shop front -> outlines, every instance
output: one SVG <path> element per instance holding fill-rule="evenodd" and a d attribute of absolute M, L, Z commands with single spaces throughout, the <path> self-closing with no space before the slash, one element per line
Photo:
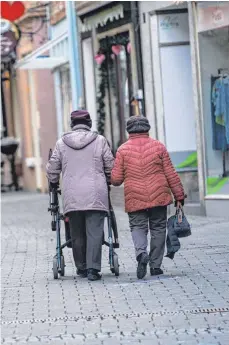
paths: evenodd
<path fill-rule="evenodd" d="M 141 19 L 142 54 L 143 62 L 146 114 L 151 124 L 152 129 L 151 135 L 165 144 L 169 152 L 172 161 L 183 182 L 188 198 L 186 201 L 186 206 L 187 212 L 198 214 L 204 213 L 200 203 L 199 176 L 197 153 L 198 142 L 197 141 L 196 122 L 193 93 L 192 62 L 190 40 L 189 15 L 186 2 L 178 6 L 171 2 L 152 2 L 142 1 L 140 7 Z"/>
<path fill-rule="evenodd" d="M 137 65 L 137 58 L 135 50 L 136 40 L 136 31 L 134 28 L 133 9 L 130 2 L 110 3 L 94 11 L 81 13 L 78 9 L 78 14 L 81 21 L 82 56 L 84 76 L 84 90 L 86 107 L 90 112 L 100 134 L 105 135 L 112 147 L 114 151 L 127 139 L 125 127 L 126 120 L 132 115 L 131 100 L 138 93 L 140 82 L 139 84 Z"/>
<path fill-rule="evenodd" d="M 203 146 L 204 144 L 205 184 L 205 201 L 207 214 L 211 215 L 218 214 L 223 216 L 227 215 L 229 208 L 229 2 L 198 2 L 195 7 L 196 15 L 196 28 L 198 36 L 198 58 L 199 64 L 201 100 L 202 131 L 204 139 Z"/>
<path fill-rule="evenodd" d="M 152 128 L 151 135 L 164 143 L 167 147 L 172 161 L 181 178 L 188 196 L 186 203 L 186 213 L 216 216 L 228 216 L 229 202 L 229 153 L 228 149 L 229 119 L 229 93 L 228 80 L 229 58 L 229 7 L 228 2 L 183 2 L 177 5 L 172 2 L 151 2 L 143 1 L 140 6 L 142 49 L 146 114 L 149 119 Z"/>

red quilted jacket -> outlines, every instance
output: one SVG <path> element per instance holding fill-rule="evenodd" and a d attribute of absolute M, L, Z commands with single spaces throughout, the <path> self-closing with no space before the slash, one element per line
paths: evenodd
<path fill-rule="evenodd" d="M 132 212 L 153 207 L 170 205 L 173 201 L 171 191 L 174 196 L 175 200 L 183 200 L 185 196 L 184 190 L 179 176 L 173 166 L 168 153 L 164 145 L 160 142 L 149 137 L 148 133 L 142 133 L 138 134 L 130 134 L 129 140 L 120 147 L 117 152 L 114 167 L 111 176 L 111 183 L 115 186 L 120 186 L 124 181 L 125 207 L 126 212 Z"/>

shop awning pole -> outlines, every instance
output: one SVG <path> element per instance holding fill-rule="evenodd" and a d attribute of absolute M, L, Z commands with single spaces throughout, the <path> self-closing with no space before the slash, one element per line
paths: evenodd
<path fill-rule="evenodd" d="M 80 61 L 79 47 L 78 40 L 78 29 L 76 17 L 75 1 L 66 1 L 66 10 L 68 29 L 69 50 L 70 72 L 71 81 L 72 95 L 72 106 L 74 111 L 79 108 L 81 103 L 82 91 L 81 84 Z"/>

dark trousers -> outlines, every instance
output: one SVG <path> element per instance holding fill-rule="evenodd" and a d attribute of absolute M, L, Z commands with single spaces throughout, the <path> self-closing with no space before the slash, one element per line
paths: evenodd
<path fill-rule="evenodd" d="M 150 246 L 150 254 L 149 252 L 150 260 L 150 268 L 160 268 L 163 259 L 165 247 L 166 230 L 167 218 L 167 209 L 166 205 L 161 207 L 155 207 L 150 209 L 129 213 L 129 221 L 133 242 L 135 247 L 136 257 L 142 253 L 147 251 L 148 241 L 147 237 L 149 228 L 150 230 L 151 237 Z"/>
<path fill-rule="evenodd" d="M 99 211 L 73 211 L 68 214 L 69 219 L 71 236 L 72 242 L 72 250 L 76 268 L 83 270 L 92 268 L 101 271 L 102 247 L 104 228 L 104 224 L 105 212 Z"/>

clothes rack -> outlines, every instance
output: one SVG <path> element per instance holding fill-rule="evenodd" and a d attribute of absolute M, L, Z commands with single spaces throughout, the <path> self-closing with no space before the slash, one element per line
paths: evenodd
<path fill-rule="evenodd" d="M 212 74 L 211 79 L 211 92 L 212 94 L 213 87 L 215 83 L 216 80 L 221 77 L 225 77 L 228 76 L 228 72 L 229 72 L 228 68 L 221 68 L 219 69 L 218 70 L 218 75 L 213 76 Z M 226 146 L 222 151 L 222 169 L 223 167 L 222 177 L 228 177 L 229 175 L 229 171 L 227 171 L 226 166 L 226 158 L 227 152 L 229 148 L 229 145 L 226 149 Z M 211 101 L 212 107 L 212 121 L 214 121 L 214 114 L 215 108 L 212 102 Z"/>

